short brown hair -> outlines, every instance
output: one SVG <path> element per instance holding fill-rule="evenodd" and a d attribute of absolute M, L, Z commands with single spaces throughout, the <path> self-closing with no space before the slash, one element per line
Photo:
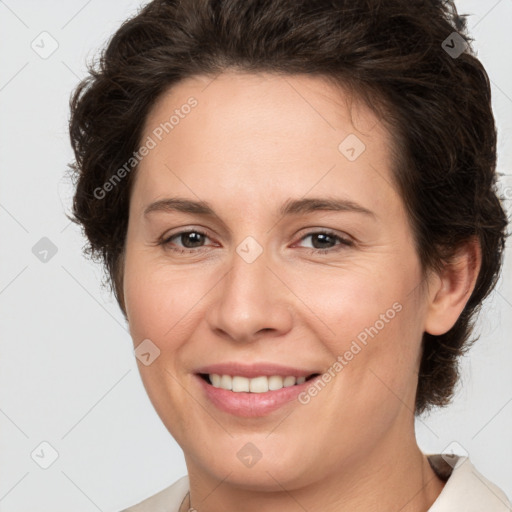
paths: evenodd
<path fill-rule="evenodd" d="M 423 271 L 441 268 L 463 243 L 476 236 L 482 251 L 482 263 L 474 291 L 453 328 L 438 337 L 424 332 L 415 414 L 450 403 L 458 376 L 458 358 L 476 340 L 471 338 L 475 316 L 485 298 L 496 284 L 502 263 L 507 219 L 496 189 L 496 131 L 491 104 L 491 93 L 488 75 L 472 49 L 464 16 L 459 16 L 452 1 L 432 0 L 189 0 L 154 0 L 121 25 L 71 96 L 70 137 L 76 160 L 69 166 L 76 188 L 71 219 L 82 226 L 88 241 L 83 251 L 104 263 L 107 280 L 124 314 L 122 275 L 130 193 L 136 168 L 100 199 L 96 191 L 109 181 L 139 146 L 147 113 L 159 96 L 181 80 L 198 75 L 215 75 L 227 70 L 317 75 L 357 95 L 379 116 L 393 134 L 394 180 L 406 207 Z M 448 50 L 461 45 L 466 48 L 459 56 Z"/>

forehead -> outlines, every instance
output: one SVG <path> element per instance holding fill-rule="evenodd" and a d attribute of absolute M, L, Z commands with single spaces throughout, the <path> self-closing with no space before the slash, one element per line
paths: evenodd
<path fill-rule="evenodd" d="M 361 102 L 321 78 L 302 75 L 284 76 L 275 74 L 223 73 L 215 77 L 198 76 L 181 81 L 159 97 L 147 116 L 141 140 L 153 139 L 155 146 L 139 164 L 136 181 L 146 195 L 158 196 L 165 180 L 171 188 L 182 188 L 187 183 L 192 186 L 196 195 L 206 195 L 213 190 L 240 188 L 267 191 L 287 190 L 287 196 L 304 195 L 310 187 L 332 191 L 333 187 L 343 186 L 343 191 L 353 195 L 371 185 L 385 201 L 383 186 L 391 187 L 390 135 L 375 114 Z"/>
<path fill-rule="evenodd" d="M 388 134 L 373 112 L 346 88 L 336 87 L 321 76 L 295 75 L 283 75 L 267 73 L 247 73 L 224 72 L 216 76 L 197 76 L 185 79 L 170 88 L 159 97 L 148 113 L 143 133 L 150 133 L 161 124 L 169 121 L 174 113 L 179 114 L 171 122 L 172 126 L 171 132 L 185 131 L 187 125 L 205 130 L 212 125 L 226 132 L 238 133 L 240 141 L 248 133 L 253 135 L 277 132 L 283 135 L 295 135 L 298 140 L 303 135 L 315 139 L 323 139 L 336 133 L 336 139 L 344 129 L 368 135 L 377 127 L 377 136 L 388 138 Z M 192 98 L 196 104 L 193 108 L 187 107 Z M 245 132 L 237 131 L 242 121 Z M 215 133 L 210 133 L 210 137 L 214 137 Z"/>

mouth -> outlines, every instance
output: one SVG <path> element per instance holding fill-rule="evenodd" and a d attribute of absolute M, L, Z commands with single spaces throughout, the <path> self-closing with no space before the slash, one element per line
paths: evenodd
<path fill-rule="evenodd" d="M 201 372 L 194 374 L 196 381 L 202 390 L 204 399 L 220 411 L 236 417 L 248 418 L 265 417 L 278 410 L 287 407 L 299 407 L 303 406 L 298 397 L 302 393 L 320 377 L 321 373 L 313 373 L 298 376 L 288 375 L 260 375 L 253 377 L 215 373 L 205 373 Z"/>
<path fill-rule="evenodd" d="M 307 376 L 300 376 L 284 375 L 259 376 L 250 378 L 239 375 L 215 374 L 199 373 L 198 376 L 204 381 L 211 386 L 235 393 L 266 393 L 272 391 L 277 391 L 281 389 L 293 386 L 298 386 L 320 375 L 320 373 L 314 373 Z"/>

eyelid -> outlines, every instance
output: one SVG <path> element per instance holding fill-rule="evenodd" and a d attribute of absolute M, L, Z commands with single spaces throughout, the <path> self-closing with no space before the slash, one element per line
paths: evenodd
<path fill-rule="evenodd" d="M 324 233 L 343 238 L 349 239 L 355 241 L 349 234 L 343 231 L 340 231 L 336 229 L 323 226 L 318 226 L 312 225 L 314 226 L 307 226 L 297 231 L 295 236 L 299 236 L 301 238 L 308 235 L 320 233 Z"/>

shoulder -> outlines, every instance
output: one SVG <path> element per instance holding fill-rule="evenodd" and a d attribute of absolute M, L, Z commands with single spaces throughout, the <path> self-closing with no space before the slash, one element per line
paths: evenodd
<path fill-rule="evenodd" d="M 488 512 L 512 512 L 512 505 L 504 492 L 496 485 L 489 480 L 478 471 L 467 456 L 433 454 L 428 456 L 429 461 L 436 472 L 446 483 L 442 491 L 428 512 L 451 512 L 457 510 L 464 510 L 464 512 L 480 512 L 484 510 Z"/>
<path fill-rule="evenodd" d="M 179 507 L 181 504 L 189 489 L 189 481 L 188 476 L 184 476 L 168 487 L 137 504 L 123 510 L 120 512 L 178 512 Z"/>

